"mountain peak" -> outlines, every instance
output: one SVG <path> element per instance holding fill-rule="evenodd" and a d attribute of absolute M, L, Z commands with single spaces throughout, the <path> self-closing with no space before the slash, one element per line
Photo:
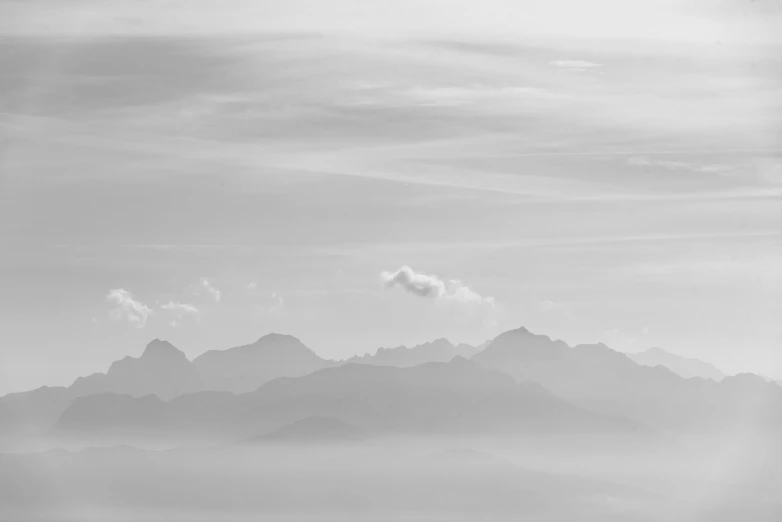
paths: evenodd
<path fill-rule="evenodd" d="M 524 327 L 519 327 L 519 328 L 511 330 L 506 331 L 498 335 L 493 341 L 501 340 L 520 339 L 526 338 L 547 337 L 545 336 L 538 336 L 530 331 Z"/>
<path fill-rule="evenodd" d="M 148 343 L 144 351 L 141 356 L 142 359 L 148 359 L 152 358 L 159 359 L 186 359 L 186 355 L 167 341 L 155 339 L 149 343 Z"/>
<path fill-rule="evenodd" d="M 564 357 L 570 348 L 562 341 L 555 341 L 544 335 L 537 335 L 522 327 L 499 334 L 484 350 L 476 354 L 471 360 L 480 363 L 485 363 L 491 360 L 535 361 L 552 360 Z"/>
<path fill-rule="evenodd" d="M 466 358 L 459 355 L 455 355 L 448 364 L 454 367 L 468 367 L 472 368 L 477 366 L 476 364 L 470 361 Z"/>
<path fill-rule="evenodd" d="M 297 338 L 293 336 L 285 334 L 276 333 L 272 332 L 262 336 L 257 340 L 255 344 L 261 344 L 269 342 L 293 342 L 300 343 L 301 341 Z"/>
<path fill-rule="evenodd" d="M 658 347 L 652 347 L 645 351 L 636 353 L 626 353 L 627 356 L 638 364 L 651 367 L 658 366 L 662 366 L 666 367 L 678 375 L 685 378 L 698 377 L 720 381 L 725 377 L 724 373 L 710 363 L 697 359 L 684 357 L 667 351 Z"/>
<path fill-rule="evenodd" d="M 525 327 L 521 326 L 519 328 L 507 331 L 499 335 L 516 336 L 531 336 L 535 335 Z"/>

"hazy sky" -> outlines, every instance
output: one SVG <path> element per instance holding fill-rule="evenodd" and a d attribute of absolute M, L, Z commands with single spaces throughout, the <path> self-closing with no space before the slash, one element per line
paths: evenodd
<path fill-rule="evenodd" d="M 192 357 L 206 350 L 248 343 L 271 331 L 294 334 L 322 356 L 341 358 L 383 347 L 442 338 L 476 343 L 518 325 L 574 343 L 602 341 L 617 349 L 633 351 L 654 345 L 714 363 L 727 372 L 754 371 L 782 378 L 782 48 L 774 29 L 782 25 L 779 2 L 723 0 L 664 1 L 376 0 L 214 1 L 0 0 L 0 393 L 48 384 L 66 384 L 127 354 L 138 355 L 153 337 L 168 339 Z"/>

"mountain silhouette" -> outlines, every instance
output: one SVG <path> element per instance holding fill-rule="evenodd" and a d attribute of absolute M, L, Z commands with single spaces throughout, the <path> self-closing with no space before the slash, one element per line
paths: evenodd
<path fill-rule="evenodd" d="M 0 435 L 36 434 L 51 428 L 65 410 L 74 400 L 92 395 L 109 394 L 143 397 L 153 395 L 165 400 L 200 391 L 227 391 L 240 393 L 252 390 L 277 377 L 302 375 L 331 364 L 319 357 L 294 337 L 270 333 L 252 344 L 220 351 L 215 350 L 204 353 L 191 363 L 184 353 L 166 341 L 156 339 L 150 342 L 139 357 L 126 357 L 111 364 L 107 372 L 78 378 L 70 387 L 43 387 L 32 391 L 12 394 L 0 398 Z"/>
<path fill-rule="evenodd" d="M 476 347 L 463 343 L 455 345 L 443 337 L 434 341 L 408 348 L 404 346 L 400 346 L 393 348 L 379 348 L 374 355 L 367 354 L 350 358 L 346 362 L 351 363 L 380 365 L 385 366 L 410 367 L 429 362 L 448 362 L 455 357 L 460 356 L 468 359 L 480 351 Z"/>
<path fill-rule="evenodd" d="M 137 433 L 141 428 L 158 435 L 174 433 L 231 435 L 240 438 L 256 433 L 271 432 L 305 418 L 333 418 L 367 432 L 382 434 L 476 432 L 490 433 L 499 430 L 503 432 L 634 432 L 649 431 L 636 422 L 592 413 L 563 400 L 534 383 L 517 384 L 511 377 L 458 357 L 447 363 L 431 363 L 405 368 L 352 364 L 320 370 L 299 378 L 278 378 L 250 393 L 239 395 L 210 392 L 181 396 L 165 403 L 165 425 L 152 425 L 148 419 L 158 419 L 158 404 L 150 405 L 154 413 L 139 416 L 145 424 L 127 427 L 128 432 Z M 117 432 L 114 415 L 100 410 L 117 406 L 103 401 L 91 403 L 97 410 L 80 426 L 71 421 L 84 418 L 66 410 L 62 419 L 68 419 L 67 427 L 58 423 L 58 429 L 66 429 L 71 433 Z M 125 405 L 126 398 L 114 400 Z"/>
<path fill-rule="evenodd" d="M 685 378 L 698 377 L 720 381 L 725 377 L 725 374 L 711 364 L 697 359 L 682 357 L 659 348 L 654 347 L 642 352 L 636 353 L 627 353 L 627 356 L 640 365 L 653 367 L 656 366 L 663 366 L 669 369 L 678 375 Z"/>
<path fill-rule="evenodd" d="M 0 398 L 0 433 L 11 434 L 34 434 L 50 428 L 72 401 L 81 397 L 110 393 L 137 397 L 155 395 L 163 399 L 169 399 L 182 394 L 191 393 L 203 388 L 204 383 L 195 369 L 184 354 L 168 342 L 155 339 L 148 344 L 140 357 L 126 357 L 111 364 L 107 373 L 99 373 L 79 378 L 69 387 L 44 387 L 26 392 L 11 394 Z"/>
<path fill-rule="evenodd" d="M 662 366 L 649 367 L 640 365 L 624 354 L 613 350 L 603 344 L 581 345 L 571 347 L 561 341 L 555 341 L 544 335 L 537 335 L 522 328 L 500 334 L 485 350 L 473 357 L 473 361 L 486 367 L 502 371 L 518 379 L 535 381 L 560 397 L 593 411 L 614 415 L 623 415 L 660 429 L 714 429 L 731 427 L 752 405 L 765 404 L 771 409 L 764 415 L 752 420 L 765 427 L 782 428 L 782 390 L 766 383 L 759 377 L 726 378 L 720 383 L 700 378 L 685 379 Z"/>
<path fill-rule="evenodd" d="M 57 426 L 64 431 L 70 431 L 74 429 L 84 430 L 84 429 L 104 431 L 124 431 L 130 429 L 142 430 L 163 425 L 166 421 L 167 408 L 164 402 L 158 397 L 154 395 L 147 395 L 143 397 L 135 397 L 113 393 L 104 393 L 77 398 L 65 411 L 59 418 Z"/>
<path fill-rule="evenodd" d="M 229 391 L 233 393 L 246 393 L 277 377 L 290 377 L 301 376 L 327 366 L 327 363 L 293 336 L 272 333 L 262 337 L 254 343 L 225 350 L 212 350 L 204 353 L 194 359 L 192 363 L 205 383 L 204 389 Z"/>
<path fill-rule="evenodd" d="M 168 342 L 155 339 L 147 345 L 141 356 L 137 358 L 127 357 L 113 363 L 106 374 L 95 374 L 77 379 L 70 388 L 71 393 L 76 397 L 102 393 L 110 393 L 125 394 L 137 397 L 148 395 L 156 395 L 164 400 L 187 393 L 191 393 L 204 388 L 204 382 L 184 353 Z"/>
<path fill-rule="evenodd" d="M 0 398 L 0 437 L 9 437 L 22 439 L 37 435 L 49 428 L 54 424 L 60 415 L 68 406 L 74 397 L 70 390 L 64 387 L 43 387 L 30 391 L 10 394 Z"/>
<path fill-rule="evenodd" d="M 384 350 L 348 364 L 323 360 L 293 336 L 270 334 L 251 344 L 221 351 L 208 351 L 190 363 L 185 354 L 166 341 L 153 340 L 139 357 L 127 357 L 112 364 L 108 372 L 77 379 L 71 387 L 44 388 L 0 397 L 0 436 L 9 440 L 24 441 L 51 430 L 73 434 L 150 432 L 153 436 L 177 434 L 181 436 L 245 438 L 271 432 L 305 418 L 329 417 L 370 433 L 499 431 L 556 432 L 644 431 L 644 426 L 666 431 L 727 429 L 739 422 L 765 429 L 782 429 L 782 388 L 750 373 L 715 381 L 698 377 L 685 379 L 663 366 L 647 367 L 602 344 L 571 346 L 521 328 L 500 334 L 469 360 L 452 352 L 462 349 L 443 339 L 415 347 Z M 415 364 L 432 357 L 449 360 Z"/>

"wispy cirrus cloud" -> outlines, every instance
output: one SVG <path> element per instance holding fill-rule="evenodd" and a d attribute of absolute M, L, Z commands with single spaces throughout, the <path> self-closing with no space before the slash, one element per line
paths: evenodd
<path fill-rule="evenodd" d="M 730 166 L 715 164 L 704 164 L 691 162 L 654 159 L 642 156 L 633 156 L 626 159 L 629 165 L 641 167 L 660 167 L 670 169 L 680 169 L 703 173 L 727 173 L 732 170 Z"/>
<path fill-rule="evenodd" d="M 638 264 L 628 269 L 628 275 L 656 280 L 677 281 L 691 285 L 725 285 L 743 288 L 758 287 L 768 291 L 777 291 L 782 289 L 782 266 L 779 262 L 779 252 L 778 249 L 768 252 L 756 252 L 753 257 L 744 257 L 732 255 L 721 257 L 714 256 L 697 259 L 688 259 L 672 262 L 647 262 Z"/>
<path fill-rule="evenodd" d="M 401 93 L 415 105 L 434 106 L 455 106 L 487 101 L 492 101 L 505 103 L 539 101 L 550 101 L 563 99 L 567 97 L 542 88 L 527 86 L 496 86 L 480 85 L 456 86 L 417 87 L 407 90 Z"/>
<path fill-rule="evenodd" d="M 603 65 L 598 63 L 582 60 L 556 60 L 549 63 L 552 65 L 552 66 L 565 69 L 582 70 L 588 69 L 597 68 Z"/>
<path fill-rule="evenodd" d="M 119 306 L 109 311 L 109 316 L 113 321 L 120 321 L 123 317 L 141 329 L 145 326 L 148 318 L 154 311 L 149 307 L 143 303 L 134 299 L 132 295 L 129 291 L 122 289 L 112 289 L 106 297 L 107 301 L 115 303 Z"/>

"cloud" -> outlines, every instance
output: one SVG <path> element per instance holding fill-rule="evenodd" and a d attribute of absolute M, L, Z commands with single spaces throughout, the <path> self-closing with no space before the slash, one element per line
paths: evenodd
<path fill-rule="evenodd" d="M 198 310 L 194 305 L 170 301 L 169 303 L 161 306 L 162 309 L 171 310 L 176 311 L 183 314 L 191 313 L 192 314 L 199 314 Z"/>
<path fill-rule="evenodd" d="M 107 301 L 116 303 L 119 308 L 112 309 L 109 313 L 110 318 L 115 321 L 121 320 L 124 316 L 130 323 L 136 324 L 139 328 L 143 328 L 146 324 L 148 317 L 153 314 L 153 310 L 146 305 L 133 299 L 132 294 L 126 290 L 122 289 L 114 289 L 109 292 L 106 298 Z"/>
<path fill-rule="evenodd" d="M 190 304 L 169 301 L 169 303 L 161 306 L 161 309 L 170 311 L 174 313 L 177 318 L 169 323 L 174 327 L 178 326 L 183 319 L 188 315 L 193 315 L 197 319 L 200 317 L 198 308 Z"/>
<path fill-rule="evenodd" d="M 559 306 L 555 302 L 548 300 L 545 301 L 543 301 L 539 304 L 541 312 L 546 312 L 551 311 L 557 308 Z"/>
<path fill-rule="evenodd" d="M 267 311 L 271 313 L 275 313 L 280 311 L 284 304 L 284 299 L 275 292 L 270 295 L 276 301 Z"/>
<path fill-rule="evenodd" d="M 394 272 L 385 271 L 380 274 L 381 281 L 386 288 L 400 288 L 414 295 L 421 297 L 450 301 L 466 305 L 485 305 L 493 308 L 496 304 L 495 298 L 482 296 L 465 285 L 459 280 L 453 279 L 446 282 L 436 276 L 415 272 L 411 267 L 404 265 Z"/>
<path fill-rule="evenodd" d="M 452 279 L 445 281 L 436 276 L 415 272 L 411 267 L 404 265 L 394 272 L 386 271 L 381 272 L 380 279 L 385 288 L 399 288 L 418 297 L 431 299 L 444 304 L 450 304 L 451 311 L 457 311 L 457 316 L 463 321 L 466 317 L 470 320 L 480 318 L 484 327 L 488 329 L 495 329 L 504 318 L 504 310 L 493 297 L 482 296 L 457 279 Z"/>
<path fill-rule="evenodd" d="M 768 253 L 755 252 L 753 256 L 742 257 L 731 255 L 724 258 L 709 257 L 657 263 L 649 262 L 640 263 L 630 268 L 626 274 L 630 277 L 641 277 L 659 281 L 677 281 L 692 285 L 724 285 L 744 288 L 757 287 L 772 291 L 782 290 L 782 266 L 779 262 L 779 251 L 775 249 Z"/>
<path fill-rule="evenodd" d="M 444 297 L 462 304 L 471 304 L 495 306 L 495 299 L 492 297 L 484 297 L 469 288 L 458 280 L 449 280 L 448 291 Z"/>
<path fill-rule="evenodd" d="M 394 272 L 385 271 L 380 274 L 380 278 L 384 285 L 388 288 L 398 287 L 417 296 L 424 297 L 432 297 L 436 298 L 441 297 L 446 294 L 445 283 L 435 276 L 417 273 L 410 267 L 405 265 Z"/>
<path fill-rule="evenodd" d="M 603 65 L 596 63 L 587 61 L 579 60 L 556 60 L 549 63 L 553 66 L 566 69 L 582 70 L 587 69 L 600 67 Z"/>
<path fill-rule="evenodd" d="M 645 157 L 634 156 L 627 159 L 627 163 L 633 166 L 646 167 L 660 167 L 670 169 L 680 169 L 689 170 L 694 172 L 707 173 L 724 173 L 729 172 L 731 168 L 723 165 L 705 164 L 698 164 L 690 162 L 665 160 L 650 159 Z"/>
<path fill-rule="evenodd" d="M 257 287 L 257 283 L 255 282 L 251 282 L 247 284 L 246 288 L 249 290 L 253 290 Z"/>
<path fill-rule="evenodd" d="M 194 293 L 198 294 L 206 292 L 212 295 L 218 304 L 221 300 L 222 295 L 220 290 L 213 286 L 207 278 L 201 277 L 199 283 L 195 288 Z"/>
<path fill-rule="evenodd" d="M 541 88 L 526 86 L 494 86 L 481 84 L 466 86 L 416 87 L 400 93 L 415 105 L 426 106 L 437 106 L 450 107 L 486 101 L 492 101 L 504 103 L 519 101 L 523 102 L 536 101 L 550 101 L 563 100 L 565 96 Z"/>

